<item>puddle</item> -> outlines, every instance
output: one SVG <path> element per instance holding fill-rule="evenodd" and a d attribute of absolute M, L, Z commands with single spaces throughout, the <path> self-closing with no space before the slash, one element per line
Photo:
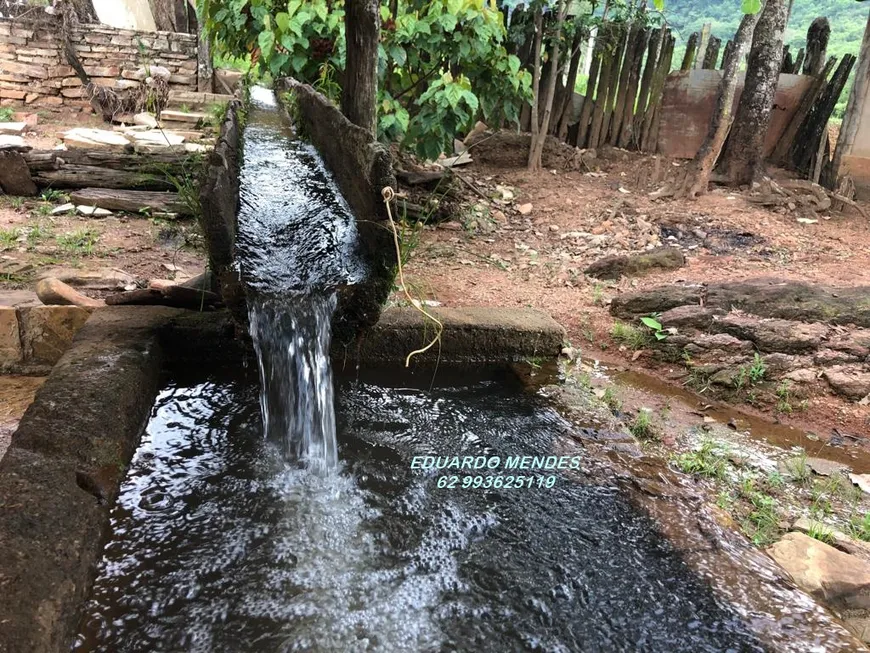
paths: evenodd
<path fill-rule="evenodd" d="M 788 425 L 774 423 L 722 403 L 700 398 L 690 391 L 677 387 L 646 374 L 635 371 L 616 372 L 611 378 L 615 382 L 645 392 L 669 399 L 678 401 L 695 413 L 711 417 L 721 424 L 726 425 L 730 422 L 736 424 L 740 433 L 747 433 L 750 438 L 786 450 L 796 447 L 804 449 L 808 456 L 822 458 L 845 464 L 855 473 L 870 473 L 870 453 L 856 446 L 838 446 L 816 439 L 805 431 Z"/>

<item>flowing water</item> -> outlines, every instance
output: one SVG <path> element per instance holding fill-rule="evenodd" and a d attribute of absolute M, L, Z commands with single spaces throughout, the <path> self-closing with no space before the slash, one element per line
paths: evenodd
<path fill-rule="evenodd" d="M 727 581 L 751 587 L 767 584 L 764 604 L 732 601 L 687 567 L 656 527 L 611 480 L 601 477 L 571 437 L 572 427 L 534 395 L 527 394 L 503 374 L 441 371 L 438 387 L 430 391 L 428 374 L 416 379 L 393 372 L 336 378 L 340 472 L 323 476 L 285 462 L 277 446 L 262 437 L 256 382 L 226 374 L 208 379 L 176 378 L 161 394 L 112 516 L 112 530 L 75 650 L 126 653 L 153 651 L 227 652 L 574 651 L 827 651 L 850 650 L 829 618 L 807 597 L 767 579 L 765 570 L 747 568 L 743 577 Z M 445 471 L 412 468 L 415 455 L 449 456 L 581 456 L 580 469 L 525 471 L 544 483 L 512 488 L 438 483 Z M 502 468 L 460 473 L 470 477 L 515 474 Z"/>
<path fill-rule="evenodd" d="M 241 208 L 238 221 L 237 255 L 242 279 L 248 291 L 250 329 L 259 362 L 261 383 L 261 408 L 266 438 L 278 443 L 285 456 L 323 474 L 335 468 L 337 462 L 332 380 L 329 357 L 331 320 L 336 304 L 334 288 L 360 280 L 366 271 L 355 254 L 356 231 L 353 216 L 315 149 L 291 135 L 278 113 L 275 99 L 269 90 L 254 87 L 248 125 L 245 130 L 240 192 Z"/>

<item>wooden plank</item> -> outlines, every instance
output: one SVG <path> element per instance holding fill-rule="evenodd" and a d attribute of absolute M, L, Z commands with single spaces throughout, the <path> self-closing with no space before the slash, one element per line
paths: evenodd
<path fill-rule="evenodd" d="M 806 92 L 799 107 L 779 141 L 770 158 L 771 161 L 780 165 L 785 165 L 788 160 L 790 151 L 797 135 L 798 131 L 814 105 L 825 88 L 827 78 L 833 69 L 838 58 L 832 56 L 828 61 L 822 73 L 816 77 L 813 83 Z"/>
<path fill-rule="evenodd" d="M 644 118 L 644 122 L 640 145 L 642 151 L 653 151 L 649 148 L 655 143 L 651 139 L 654 126 L 660 123 L 660 115 L 657 115 L 664 88 L 664 84 L 670 69 L 675 44 L 675 40 L 669 32 L 665 35 L 661 55 L 654 75 L 649 104 Z"/>
<path fill-rule="evenodd" d="M 629 30 L 625 24 L 617 24 L 618 32 L 618 39 L 614 56 L 610 83 L 608 87 L 608 92 L 605 105 L 602 124 L 598 146 L 611 143 L 611 128 L 614 116 L 614 107 L 616 100 L 617 93 L 619 89 L 620 81 Z"/>
<path fill-rule="evenodd" d="M 600 138 L 604 110 L 610 82 L 614 56 L 615 26 L 611 23 L 604 23 L 599 30 L 599 38 L 601 42 L 601 50 L 602 56 L 599 71 L 599 75 L 587 144 L 587 148 L 597 148 Z"/>
<path fill-rule="evenodd" d="M 585 96 L 578 123 L 578 127 L 577 136 L 574 145 L 582 148 L 586 146 L 590 129 L 590 120 L 594 103 L 593 100 L 595 90 L 599 77 L 599 72 L 602 56 L 602 29 L 599 28 L 595 41 L 592 54 L 592 58 Z"/>
<path fill-rule="evenodd" d="M 650 39 L 647 53 L 646 62 L 641 82 L 637 103 L 637 114 L 633 130 L 635 145 L 640 147 L 640 135 L 643 129 L 643 122 L 646 114 L 652 80 L 655 71 L 657 67 L 663 41 L 666 34 L 666 27 L 654 31 Z"/>
<path fill-rule="evenodd" d="M 721 39 L 711 35 L 707 46 L 701 68 L 703 69 L 715 70 L 721 45 Z"/>
<path fill-rule="evenodd" d="M 113 211 L 121 211 L 133 213 L 138 213 L 146 210 L 151 212 L 172 213 L 183 215 L 192 215 L 190 208 L 180 200 L 178 193 L 96 188 L 87 188 L 69 193 L 72 202 L 78 205 L 94 206 Z"/>
<path fill-rule="evenodd" d="M 633 23 L 628 31 L 621 72 L 619 78 L 613 113 L 610 138 L 608 142 L 613 145 L 617 145 L 621 135 L 623 122 L 626 111 L 631 115 L 632 108 L 626 108 L 629 88 L 629 80 L 638 64 L 635 56 L 638 38 L 642 33 L 642 27 L 637 23 Z"/>
<path fill-rule="evenodd" d="M 616 143 L 618 147 L 625 148 L 629 144 L 635 119 L 636 104 L 644 53 L 651 35 L 650 29 L 643 29 L 637 34 L 631 60 L 631 69 L 626 96 L 624 102 L 624 110 L 622 123 Z"/>
<path fill-rule="evenodd" d="M 31 171 L 32 180 L 39 186 L 63 189 L 95 187 L 125 189 L 158 190 L 174 190 L 174 186 L 157 174 L 152 174 L 111 169 L 92 166 L 66 164 L 55 170 Z"/>
<path fill-rule="evenodd" d="M 687 71 L 692 69 L 695 59 L 700 36 L 698 32 L 694 32 L 689 38 L 683 60 L 681 66 L 681 71 Z"/>
<path fill-rule="evenodd" d="M 663 59 L 661 84 L 658 93 L 656 103 L 656 110 L 652 117 L 653 120 L 650 133 L 650 139 L 648 145 L 650 152 L 656 152 L 657 148 L 658 137 L 662 114 L 661 113 L 661 99 L 663 94 L 665 81 L 670 72 L 675 46 L 675 37 L 669 37 L 668 42 L 668 48 Z"/>
<path fill-rule="evenodd" d="M 704 61 L 705 61 L 707 49 L 711 35 L 712 26 L 709 22 L 703 24 L 696 53 L 695 60 L 692 66 L 693 69 L 701 69 Z"/>
<path fill-rule="evenodd" d="M 74 150 L 32 150 L 23 154 L 24 159 L 32 173 L 36 172 L 56 170 L 67 164 L 101 167 L 116 170 L 156 172 L 163 168 L 176 170 L 197 160 L 197 156 L 186 153 L 159 152 L 144 154 L 116 152 L 101 150 L 76 149 Z"/>
<path fill-rule="evenodd" d="M 813 158 L 816 154 L 819 142 L 826 130 L 830 118 L 850 74 L 856 60 L 856 56 L 845 54 L 821 96 L 816 103 L 799 130 L 791 152 L 791 160 L 798 170 L 805 171 L 809 170 Z"/>

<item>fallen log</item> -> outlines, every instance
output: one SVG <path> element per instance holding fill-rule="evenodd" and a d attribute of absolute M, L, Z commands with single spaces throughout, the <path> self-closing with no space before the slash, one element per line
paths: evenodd
<path fill-rule="evenodd" d="M 70 193 L 70 199 L 74 204 L 90 206 L 116 211 L 139 213 L 144 210 L 153 213 L 173 213 L 181 215 L 194 215 L 190 207 L 179 199 L 179 194 L 172 192 L 160 192 L 98 188 L 87 188 Z"/>
<path fill-rule="evenodd" d="M 169 176 L 183 177 L 201 165 L 199 156 L 184 152 L 158 152 L 145 154 L 78 149 L 66 150 L 33 150 L 22 155 L 36 186 L 59 188 L 83 188 L 92 187 L 115 188 L 128 188 L 144 190 L 175 190 L 175 186 L 169 181 Z"/>
<path fill-rule="evenodd" d="M 141 289 L 109 295 L 105 299 L 106 305 L 160 305 L 198 310 L 211 309 L 221 304 L 221 299 L 217 294 L 207 291 L 190 288 L 178 285 L 164 287 Z"/>
<path fill-rule="evenodd" d="M 91 298 L 77 291 L 67 284 L 55 278 L 46 278 L 39 281 L 36 288 L 36 294 L 40 301 L 45 305 L 70 305 L 88 308 L 97 308 L 105 305 L 105 302 Z"/>
<path fill-rule="evenodd" d="M 31 175 L 32 179 L 37 186 L 61 189 L 81 188 L 96 186 L 104 188 L 154 190 L 170 190 L 175 188 L 172 184 L 156 175 L 114 170 L 91 166 L 66 165 L 60 170 L 40 172 Z"/>

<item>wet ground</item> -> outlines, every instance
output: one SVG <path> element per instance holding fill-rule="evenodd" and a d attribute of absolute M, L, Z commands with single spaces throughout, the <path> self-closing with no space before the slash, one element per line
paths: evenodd
<path fill-rule="evenodd" d="M 655 651 L 852 650 L 846 634 L 806 596 L 787 587 L 771 565 L 724 539 L 718 553 L 696 546 L 691 557 L 661 535 L 661 528 L 635 502 L 611 464 L 580 444 L 577 430 L 507 373 L 462 371 L 458 376 L 442 370 L 433 391 L 429 374 L 414 378 L 392 371 L 338 379 L 337 391 L 340 473 L 323 479 L 284 463 L 262 436 L 255 380 L 221 373 L 206 380 L 176 377 L 161 394 L 112 516 L 112 531 L 75 651 L 521 651 Z M 577 470 L 428 470 L 413 468 L 416 455 L 475 457 L 547 456 L 579 458 Z M 516 476 L 534 479 L 518 486 Z"/>

